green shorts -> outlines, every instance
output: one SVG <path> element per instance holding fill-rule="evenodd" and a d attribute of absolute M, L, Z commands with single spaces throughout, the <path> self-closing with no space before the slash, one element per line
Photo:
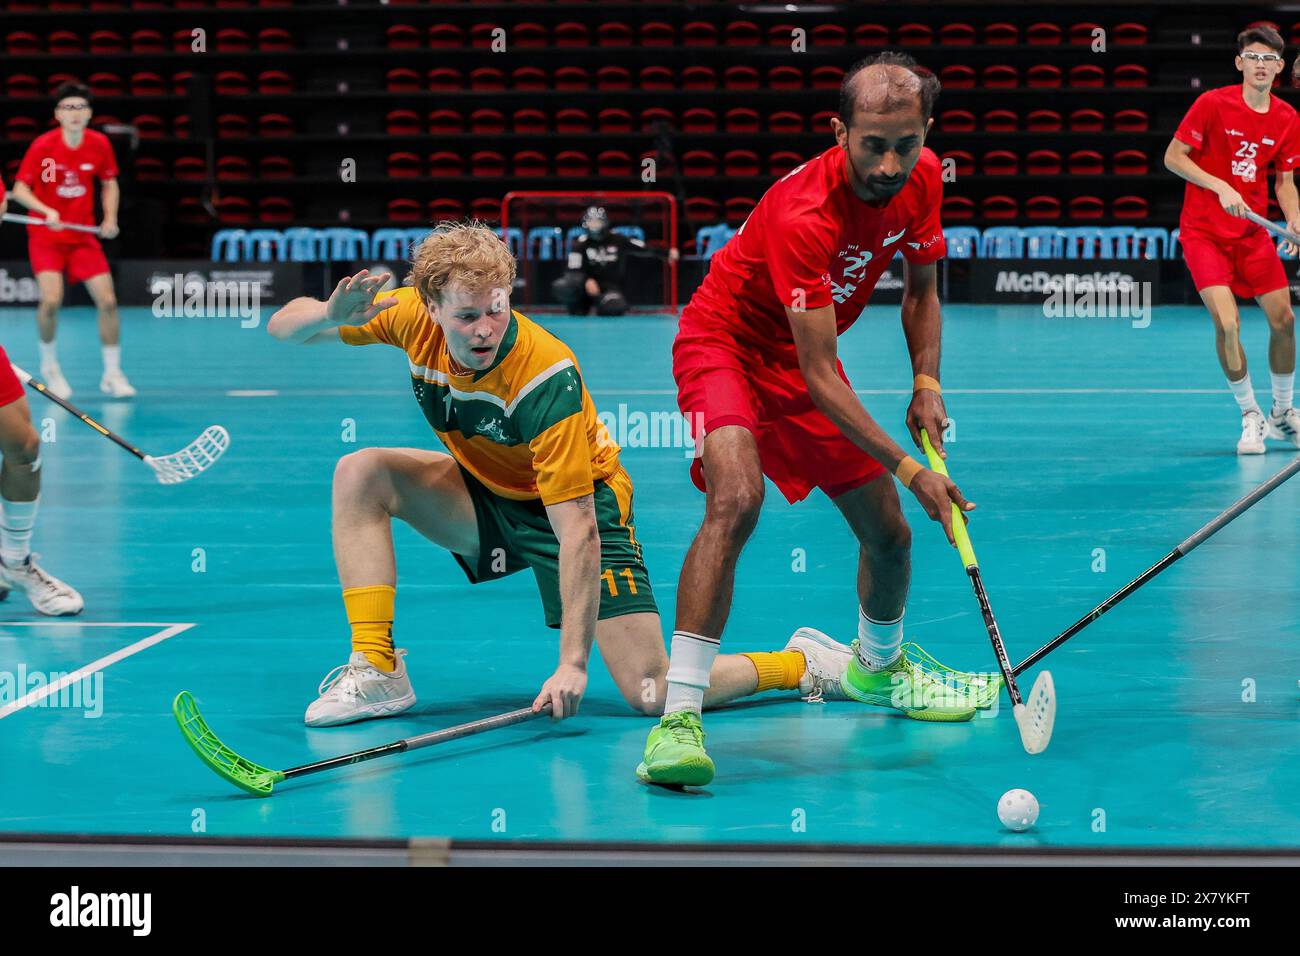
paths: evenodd
<path fill-rule="evenodd" d="M 547 627 L 557 628 L 561 625 L 562 605 L 559 582 L 559 544 L 541 500 L 516 501 L 495 494 L 462 467 L 461 472 L 475 507 L 479 541 L 479 559 L 474 567 L 460 554 L 453 554 L 472 584 L 498 579 L 531 567 L 538 585 Z M 657 611 L 632 514 L 632 483 L 622 468 L 608 479 L 595 481 L 594 501 L 601 546 L 601 596 L 598 619 L 603 620 L 633 613 Z"/>

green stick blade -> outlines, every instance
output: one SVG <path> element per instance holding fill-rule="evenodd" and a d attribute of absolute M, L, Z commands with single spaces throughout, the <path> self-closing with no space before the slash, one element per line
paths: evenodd
<path fill-rule="evenodd" d="M 208 725 L 199 711 L 194 697 L 187 691 L 181 691 L 173 701 L 173 713 L 183 736 L 200 759 L 214 772 L 238 788 L 256 796 L 265 797 L 271 795 L 274 784 L 286 779 L 283 772 L 261 766 L 240 756 L 221 742 Z"/>

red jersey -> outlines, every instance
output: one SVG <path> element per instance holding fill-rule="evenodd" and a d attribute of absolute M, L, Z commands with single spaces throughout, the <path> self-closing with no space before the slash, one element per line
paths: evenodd
<path fill-rule="evenodd" d="M 1270 95 L 1268 112 L 1260 113 L 1245 104 L 1240 83 L 1208 91 L 1198 97 L 1175 132 L 1175 138 L 1191 147 L 1190 157 L 1200 168 L 1232 185 L 1255 212 L 1267 217 L 1268 201 L 1267 175 L 1270 164 L 1283 172 L 1291 170 L 1300 162 L 1300 121 L 1294 108 L 1275 95 Z M 1246 219 L 1227 215 L 1213 191 L 1187 181 L 1180 223 L 1180 231 L 1222 240 L 1240 238 L 1258 228 Z"/>
<path fill-rule="evenodd" d="M 108 138 L 98 131 L 86 129 L 81 145 L 75 149 L 68 147 L 64 141 L 61 130 L 56 128 L 36 138 L 26 152 L 16 178 L 27 185 L 41 202 L 57 210 L 62 222 L 95 226 L 93 189 L 96 180 L 113 180 L 119 173 L 114 152 Z M 50 234 L 42 226 L 28 226 L 29 231 L 42 230 L 42 238 L 63 241 L 82 241 L 85 235 L 65 230 Z"/>
<path fill-rule="evenodd" d="M 932 263 L 947 254 L 940 219 L 942 184 L 940 160 L 926 147 L 902 190 L 879 209 L 859 199 L 849 185 L 845 152 L 836 145 L 790 173 L 768 189 L 739 231 L 711 260 L 708 273 L 696 296 L 709 308 L 691 311 L 697 318 L 683 320 L 679 336 L 729 337 L 769 354 L 795 356 L 793 338 L 785 306 L 812 310 L 834 304 L 838 333 L 843 333 L 860 316 L 875 286 L 897 250 L 914 265 Z"/>

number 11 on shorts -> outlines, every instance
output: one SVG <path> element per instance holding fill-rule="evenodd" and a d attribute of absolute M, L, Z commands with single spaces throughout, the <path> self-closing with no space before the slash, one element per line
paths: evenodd
<path fill-rule="evenodd" d="M 611 597 L 618 597 L 618 589 L 614 569 L 610 568 L 602 572 L 601 576 L 604 580 L 608 588 Z M 637 589 L 631 568 L 624 568 L 617 573 L 626 578 L 627 585 L 632 595 L 637 595 Z"/>

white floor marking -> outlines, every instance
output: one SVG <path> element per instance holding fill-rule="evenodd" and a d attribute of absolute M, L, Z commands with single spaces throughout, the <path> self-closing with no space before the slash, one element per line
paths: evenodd
<path fill-rule="evenodd" d="M 279 390 L 267 389 L 268 390 L 247 389 L 245 390 L 227 390 L 226 395 L 230 397 L 271 397 L 280 395 Z"/>
<path fill-rule="evenodd" d="M 0 622 L 0 628 L 20 626 L 111 627 L 162 627 L 163 629 L 135 643 L 111 653 L 77 670 L 67 674 L 58 681 L 30 692 L 23 697 L 0 708 L 0 719 L 36 703 L 89 676 L 131 656 L 194 627 L 194 623 L 116 622 L 27 621 L 23 622 Z"/>

